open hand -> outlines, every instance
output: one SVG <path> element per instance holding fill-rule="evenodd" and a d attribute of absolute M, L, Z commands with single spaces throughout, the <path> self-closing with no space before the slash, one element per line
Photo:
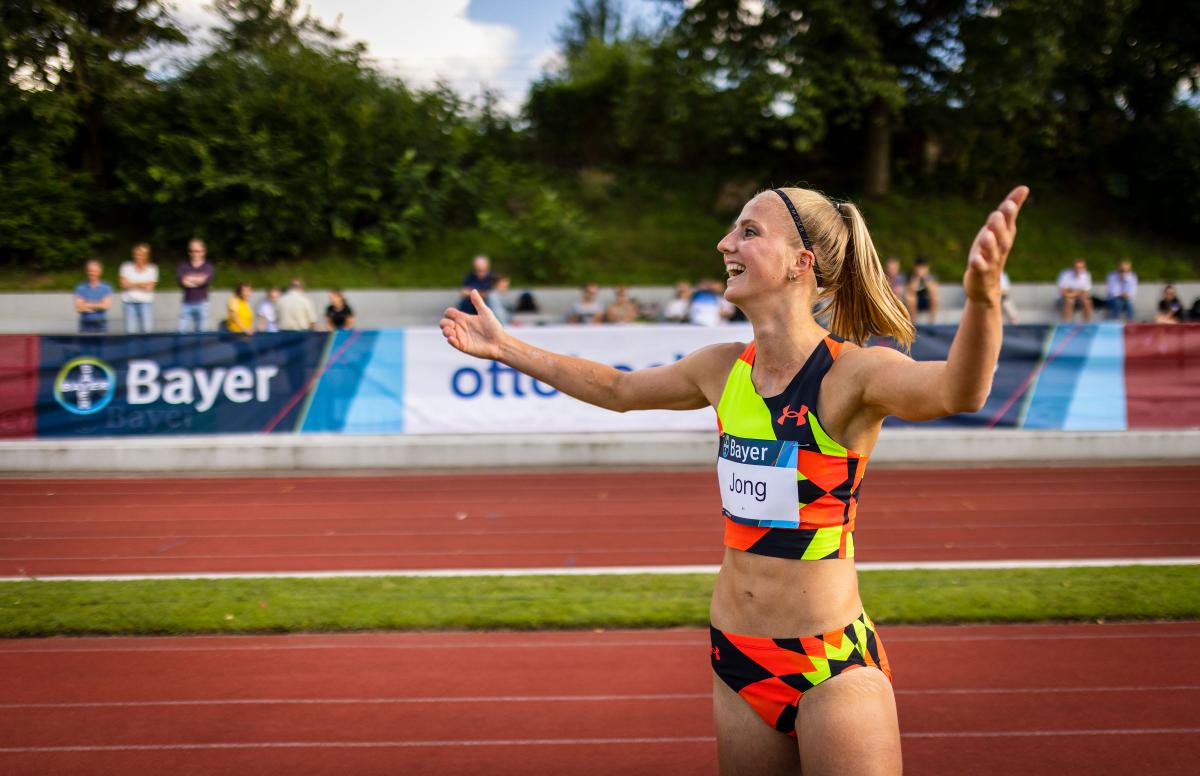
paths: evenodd
<path fill-rule="evenodd" d="M 449 344 L 463 352 L 476 357 L 495 360 L 499 358 L 502 344 L 507 335 L 498 320 L 485 303 L 477 290 L 471 290 L 470 299 L 479 314 L 472 315 L 453 308 L 447 308 L 440 323 L 441 329 Z"/>
<path fill-rule="evenodd" d="M 969 251 L 968 263 L 963 282 L 968 299 L 975 301 L 993 301 L 998 303 L 1000 295 L 1000 277 L 1016 236 L 1016 221 L 1021 207 L 1030 192 L 1027 186 L 1019 186 L 1012 190 L 996 210 L 990 213 L 984 225 L 978 233 Z"/>

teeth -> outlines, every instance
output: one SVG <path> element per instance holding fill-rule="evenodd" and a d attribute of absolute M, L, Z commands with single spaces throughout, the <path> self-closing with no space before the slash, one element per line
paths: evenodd
<path fill-rule="evenodd" d="M 738 263 L 731 263 L 726 264 L 728 274 L 732 277 L 740 274 L 746 270 L 745 266 Z"/>

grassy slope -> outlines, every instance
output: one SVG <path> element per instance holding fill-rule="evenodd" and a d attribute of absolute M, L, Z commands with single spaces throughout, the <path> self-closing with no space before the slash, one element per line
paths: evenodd
<path fill-rule="evenodd" d="M 163 634 L 418 629 L 556 629 L 610 627 L 705 626 L 713 578 L 706 575 L 631 575 L 625 576 L 304 579 L 123 581 L 107 582 L 31 581 L 0 583 L 0 637 L 88 634 Z M 876 620 L 886 623 L 1008 622 L 1055 620 L 1200 618 L 1200 577 L 1195 566 L 1016 570 L 862 572 L 863 602 Z"/>
<path fill-rule="evenodd" d="M 633 198 L 619 194 L 582 204 L 596 236 L 595 247 L 570 282 L 593 279 L 603 284 L 663 284 L 721 273 L 715 246 L 733 214 L 713 215 L 706 186 L 677 181 L 660 193 Z M 1120 258 L 1130 258 L 1142 279 L 1149 282 L 1200 277 L 1200 245 L 1166 241 L 1153 232 L 1134 230 L 1132 226 L 1079 201 L 1075 192 L 1036 192 L 1022 217 L 1020 239 L 1008 265 L 1013 282 L 1050 282 L 1076 255 L 1087 258 L 1097 283 Z M 303 276 L 311 287 L 452 287 L 458 284 L 472 254 L 483 251 L 498 257 L 497 265 L 514 276 L 514 285 L 524 286 L 519 257 L 504 257 L 493 236 L 471 229 L 441 235 L 413 255 L 371 265 L 335 255 L 255 267 L 243 265 L 227 269 L 232 262 L 218 257 L 218 287 L 229 287 L 243 278 L 258 287 L 285 283 L 294 273 Z M 882 201 L 862 203 L 878 252 L 899 257 L 907 266 L 916 255 L 925 255 L 944 279 L 956 279 L 961 273 L 967 247 L 993 203 L 898 191 Z M 61 290 L 73 288 L 81 273 L 74 271 L 40 274 L 0 266 L 0 290 Z M 114 282 L 122 251 L 106 255 L 106 277 Z M 173 266 L 174 258 L 159 258 L 167 266 Z"/>

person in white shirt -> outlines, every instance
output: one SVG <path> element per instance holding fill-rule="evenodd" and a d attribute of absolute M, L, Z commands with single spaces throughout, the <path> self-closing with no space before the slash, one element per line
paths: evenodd
<path fill-rule="evenodd" d="M 256 312 L 256 331 L 261 332 L 279 332 L 276 304 L 280 296 L 280 288 L 272 286 L 268 290 L 265 297 L 258 306 Z"/>
<path fill-rule="evenodd" d="M 675 297 L 665 306 L 662 315 L 663 321 L 674 323 L 686 323 L 691 302 L 692 290 L 691 284 L 686 281 L 678 281 L 676 285 Z"/>
<path fill-rule="evenodd" d="M 1084 259 L 1078 257 L 1071 267 L 1063 270 L 1059 275 L 1056 284 L 1059 291 L 1059 299 L 1062 315 L 1062 321 L 1070 322 L 1077 307 L 1082 311 L 1083 319 L 1085 323 L 1091 322 L 1093 313 L 1093 304 L 1091 298 L 1092 279 Z"/>
<path fill-rule="evenodd" d="M 1109 274 L 1107 278 L 1107 294 L 1106 298 L 1110 318 L 1131 322 L 1134 318 L 1134 300 L 1136 296 L 1138 287 L 1138 279 L 1129 260 L 1122 260 L 1118 265 L 1117 269 Z"/>
<path fill-rule="evenodd" d="M 126 333 L 151 333 L 153 326 L 153 308 L 154 290 L 159 278 L 157 266 L 150 262 L 151 250 L 148 243 L 142 242 L 134 245 L 131 251 L 132 260 L 122 263 L 119 270 L 119 278 Z"/>
<path fill-rule="evenodd" d="M 1001 310 L 1004 323 L 1015 324 L 1019 323 L 1019 315 L 1011 296 L 1011 282 L 1006 272 L 1002 270 L 1000 278 L 1001 298 Z"/>

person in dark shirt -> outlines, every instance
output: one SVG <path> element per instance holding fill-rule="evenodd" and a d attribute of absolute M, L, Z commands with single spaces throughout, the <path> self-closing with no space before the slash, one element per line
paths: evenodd
<path fill-rule="evenodd" d="M 330 330 L 348 330 L 354 328 L 354 314 L 352 309 L 348 304 L 341 289 L 332 289 L 329 293 L 330 304 L 326 307 L 325 316 Z"/>
<path fill-rule="evenodd" d="M 206 246 L 203 240 L 194 237 L 188 244 L 188 260 L 180 264 L 176 272 L 177 281 L 183 293 L 177 329 L 180 333 L 205 331 L 208 327 L 209 291 L 214 273 L 214 266 L 206 260 Z"/>
<path fill-rule="evenodd" d="M 102 281 L 102 265 L 97 259 L 91 259 L 86 264 L 86 281 L 78 284 L 74 292 L 75 309 L 80 314 L 79 325 L 79 333 L 105 333 L 107 329 L 107 312 L 111 305 L 113 292 L 110 285 Z"/>
<path fill-rule="evenodd" d="M 469 314 L 476 314 L 476 310 L 470 299 L 471 290 L 477 290 L 486 299 L 488 295 L 495 286 L 496 280 L 490 269 L 490 259 L 484 255 L 477 255 L 473 261 L 472 271 L 465 276 L 460 293 L 461 297 L 458 305 L 458 309 Z"/>
<path fill-rule="evenodd" d="M 1168 284 L 1164 289 L 1157 307 L 1157 312 L 1155 318 L 1155 323 L 1166 324 L 1173 324 L 1182 322 L 1184 318 L 1184 312 L 1182 303 L 1178 298 L 1174 285 Z"/>

